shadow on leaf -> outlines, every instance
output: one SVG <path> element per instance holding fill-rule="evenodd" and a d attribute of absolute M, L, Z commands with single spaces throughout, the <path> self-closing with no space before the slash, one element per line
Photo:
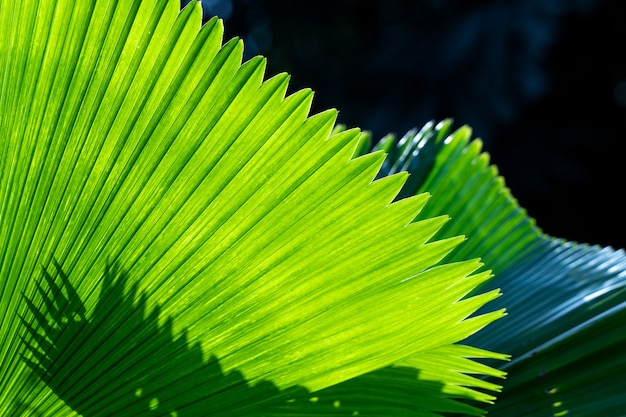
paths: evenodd
<path fill-rule="evenodd" d="M 160 306 L 149 310 L 145 295 L 139 294 L 136 284 L 127 288 L 128 276 L 115 267 L 108 267 L 102 280 L 101 294 L 90 315 L 75 288 L 60 266 L 56 265 L 52 273 L 44 269 L 41 280 L 37 284 L 38 296 L 36 300 L 23 296 L 31 315 L 21 320 L 25 328 L 23 359 L 38 377 L 70 408 L 85 417 L 116 416 L 254 416 L 391 415 L 436 416 L 436 412 L 457 412 L 461 410 L 474 414 L 478 410 L 453 400 L 442 392 L 443 385 L 437 382 L 420 380 L 418 370 L 406 367 L 388 367 L 371 372 L 312 394 L 302 386 L 281 390 L 267 380 L 251 386 L 237 370 L 225 373 L 214 355 L 206 359 L 200 343 L 190 343 L 185 333 L 178 337 L 173 336 L 171 318 L 159 325 Z M 54 415 L 55 410 L 47 409 L 42 415 Z"/>
<path fill-rule="evenodd" d="M 307 393 L 304 387 L 281 391 L 272 383 L 266 381 L 250 386 L 239 371 L 224 373 L 215 357 L 205 360 L 200 344 L 189 344 L 186 334 L 173 338 L 171 318 L 159 327 L 159 306 L 148 312 L 145 295 L 138 295 L 136 284 L 127 289 L 128 276 L 114 268 L 108 268 L 104 275 L 100 297 L 93 311 L 88 317 L 83 303 L 69 279 L 57 264 L 54 274 L 44 270 L 42 281 L 38 283 L 38 291 L 41 296 L 40 307 L 34 301 L 24 297 L 32 316 L 31 320 L 21 319 L 26 330 L 23 340 L 26 348 L 23 358 L 29 366 L 68 406 L 85 417 L 100 416 L 165 416 L 236 415 L 255 414 L 258 410 Z"/>

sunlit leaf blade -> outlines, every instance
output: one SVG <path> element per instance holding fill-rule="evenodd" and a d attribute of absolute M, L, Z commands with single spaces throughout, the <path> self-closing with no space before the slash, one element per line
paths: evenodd
<path fill-rule="evenodd" d="M 449 218 L 444 213 L 414 221 L 429 200 L 426 193 L 393 202 L 408 176 L 404 173 L 374 180 L 386 156 L 381 151 L 353 158 L 362 141 L 357 129 L 334 132 L 335 110 L 309 117 L 312 91 L 304 90 L 285 97 L 289 77 L 283 74 L 264 80 L 265 60 L 257 57 L 242 64 L 242 42 L 236 39 L 222 45 L 222 22 L 214 18 L 201 28 L 200 3 L 192 2 L 179 14 L 178 2 L 149 0 L 25 2 L 0 1 L 0 238 L 0 415 L 202 415 L 265 415 L 310 392 L 353 384 L 354 378 L 381 375 L 383 381 L 397 373 L 384 367 L 457 343 L 503 315 L 502 309 L 473 318 L 475 311 L 499 295 L 497 290 L 467 298 L 491 276 L 477 259 L 441 262 L 464 238 L 432 239 Z M 417 380 L 417 387 L 426 391 L 389 404 L 395 414 L 414 404 L 417 413 L 459 408 L 434 388 L 443 385 Z M 492 374 L 477 364 L 468 368 Z"/>
<path fill-rule="evenodd" d="M 452 220 L 441 229 L 439 238 L 462 232 L 468 236 L 468 244 L 459 246 L 449 259 L 481 254 L 486 267 L 493 268 L 496 276 L 481 289 L 501 288 L 504 295 L 492 304 L 507 307 L 508 316 L 466 340 L 474 346 L 512 354 L 511 362 L 493 364 L 508 373 L 503 390 L 494 406 L 488 407 L 489 415 L 504 416 L 544 414 L 548 415 L 619 416 L 626 407 L 626 381 L 623 377 L 625 337 L 624 308 L 626 304 L 626 255 L 623 250 L 569 242 L 543 234 L 512 196 L 486 154 L 481 153 L 480 140 L 471 141 L 471 130 L 465 127 L 452 132 L 450 119 L 436 125 L 428 124 L 419 132 L 411 132 L 396 144 L 393 136 L 378 144 L 378 148 L 393 149 L 381 172 L 394 172 L 396 166 L 411 166 L 417 172 L 428 171 L 428 177 L 411 187 L 406 185 L 402 192 L 407 195 L 427 191 L 433 194 L 431 200 L 420 216 L 429 216 L 437 212 L 450 213 Z"/>
<path fill-rule="evenodd" d="M 496 396 L 491 394 L 500 391 L 500 381 L 494 383 L 476 377 L 479 375 L 504 378 L 507 373 L 479 363 L 475 360 L 493 359 L 508 360 L 508 355 L 499 354 L 463 345 L 453 345 L 436 349 L 418 356 L 407 358 L 400 363 L 422 370 L 424 380 L 437 381 L 447 381 L 442 391 L 453 398 L 470 399 L 475 402 L 492 403 L 496 400 Z M 474 408 L 472 415 L 484 414 L 480 408 Z"/>
<path fill-rule="evenodd" d="M 479 409 L 454 399 L 460 397 L 465 399 L 465 393 L 459 394 L 443 392 L 440 384 L 423 377 L 416 366 L 391 366 L 374 371 L 309 395 L 294 399 L 271 409 L 271 416 L 333 416 L 346 415 L 385 416 L 396 415 L 400 416 L 433 417 L 440 416 L 444 413 L 460 413 L 464 415 L 481 415 Z M 421 367 L 421 362 L 414 364 Z"/>

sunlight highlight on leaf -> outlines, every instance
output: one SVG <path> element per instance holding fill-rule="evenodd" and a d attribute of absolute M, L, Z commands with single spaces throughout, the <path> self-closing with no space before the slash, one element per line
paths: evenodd
<path fill-rule="evenodd" d="M 428 193 L 395 200 L 407 179 L 406 172 L 377 179 L 386 154 L 376 152 L 353 158 L 362 141 L 359 129 L 335 131 L 336 110 L 308 116 L 313 92 L 305 90 L 286 96 L 289 77 L 283 73 L 265 80 L 265 60 L 259 56 L 242 63 L 243 44 L 237 38 L 222 44 L 222 22 L 214 18 L 201 27 L 202 10 L 196 1 L 180 12 L 175 1 L 134 0 L 39 3 L 29 0 L 18 3 L 0 0 L 0 317 L 0 413 L 24 414 L 34 408 L 43 415 L 72 415 L 68 408 L 85 415 L 107 415 L 124 409 L 128 412 L 193 409 L 198 393 L 169 398 L 170 386 L 131 385 L 129 381 L 147 380 L 152 372 L 163 372 L 163 381 L 175 381 L 180 370 L 171 363 L 151 363 L 154 344 L 189 358 L 183 384 L 199 383 L 202 400 L 210 396 L 221 415 L 262 406 L 265 401 L 253 387 L 271 385 L 273 394 L 294 389 L 319 392 L 360 377 L 386 372 L 392 364 L 425 352 L 455 344 L 503 315 L 503 309 L 473 317 L 478 309 L 499 296 L 497 289 L 468 299 L 467 295 L 492 277 L 475 256 L 450 263 L 442 260 L 465 240 L 460 233 L 442 240 L 434 238 L 449 219 L 445 212 L 414 219 L 428 204 Z M 419 368 L 403 371 L 430 395 L 442 384 L 421 380 Z M 424 413 L 450 408 L 450 398 L 441 394 Z M 123 270 L 123 284 L 110 276 L 111 264 Z M 400 408 L 416 407 L 427 398 L 410 397 Z M 332 400 L 334 410 L 350 403 L 351 396 Z"/>

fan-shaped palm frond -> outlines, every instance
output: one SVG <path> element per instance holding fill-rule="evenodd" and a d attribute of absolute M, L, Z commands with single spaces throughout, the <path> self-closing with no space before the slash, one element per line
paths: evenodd
<path fill-rule="evenodd" d="M 497 390 L 498 386 L 463 374 L 503 375 L 466 357 L 501 359 L 505 356 L 456 344 L 504 314 L 502 309 L 475 316 L 477 310 L 500 295 L 497 289 L 479 294 L 474 291 L 492 276 L 476 258 L 441 262 L 464 238 L 433 239 L 448 219 L 444 212 L 414 220 L 427 204 L 427 193 L 394 201 L 407 178 L 406 172 L 374 180 L 386 156 L 380 151 L 353 158 L 362 135 L 355 129 L 333 133 L 336 111 L 308 116 L 312 95 L 308 89 L 286 96 L 288 77 L 283 74 L 264 80 L 264 59 L 256 57 L 242 64 L 242 43 L 236 39 L 222 45 L 222 23 L 216 18 L 201 27 L 201 9 L 195 1 L 179 13 L 178 2 L 157 0 L 1 2 L 0 6 L 0 365 L 0 413 L 4 415 L 267 415 L 430 415 L 447 411 L 479 414 L 481 409 L 453 400 L 458 397 L 490 402 L 494 398 L 473 388 Z M 444 384 L 459 380 L 465 388 L 451 392 Z M 435 371 L 446 378 L 439 383 L 428 376 Z"/>

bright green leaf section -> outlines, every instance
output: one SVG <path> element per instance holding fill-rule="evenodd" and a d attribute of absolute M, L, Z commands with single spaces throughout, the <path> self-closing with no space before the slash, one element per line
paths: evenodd
<path fill-rule="evenodd" d="M 364 146 L 359 130 L 334 131 L 336 110 L 308 117 L 312 94 L 308 89 L 286 97 L 288 77 L 283 74 L 264 80 L 265 60 L 257 57 L 242 64 L 242 43 L 236 39 L 222 45 L 222 23 L 214 18 L 201 28 L 201 7 L 194 1 L 179 14 L 178 2 L 148 0 L 16 2 L 0 1 L 0 261 L 0 413 L 14 415 L 124 415 L 198 415 L 209 410 L 215 415 L 245 415 L 292 412 L 286 404 L 313 390 L 338 389 L 346 405 L 355 399 L 363 413 L 432 415 L 436 411 L 472 409 L 445 396 L 443 384 L 423 380 L 413 362 L 399 368 L 390 366 L 424 352 L 452 360 L 463 352 L 448 348 L 503 315 L 502 310 L 474 317 L 474 312 L 499 295 L 498 290 L 468 297 L 491 276 L 474 256 L 447 263 L 440 262 L 464 240 L 460 233 L 445 239 L 433 239 L 448 220 L 445 210 L 413 221 L 428 206 L 426 193 L 393 202 L 407 179 L 406 172 L 373 181 L 385 159 L 383 151 L 352 158 Z M 397 378 L 413 378 L 414 387 L 397 401 L 362 403 L 363 388 Z M 462 370 L 494 373 L 477 363 L 467 362 Z M 451 393 L 465 398 L 468 391 Z"/>

